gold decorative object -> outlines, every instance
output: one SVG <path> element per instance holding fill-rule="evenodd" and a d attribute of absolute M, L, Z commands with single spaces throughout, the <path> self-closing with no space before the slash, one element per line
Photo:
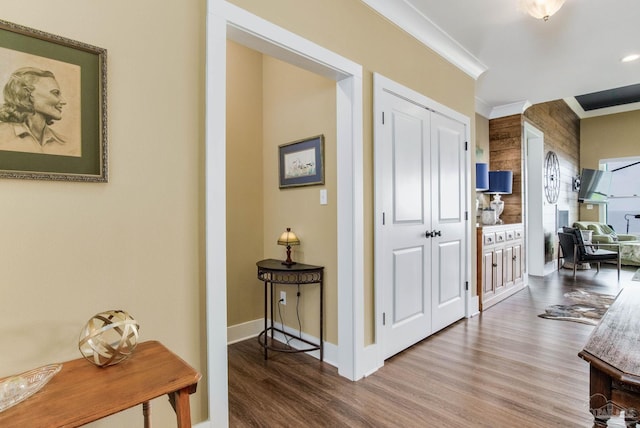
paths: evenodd
<path fill-rule="evenodd" d="M 45 386 L 53 376 L 61 370 L 63 364 L 52 364 L 28 371 L 18 375 L 10 377 L 0 381 L 0 412 L 5 410 L 25 400 Z"/>
<path fill-rule="evenodd" d="M 79 340 L 79 350 L 86 359 L 97 366 L 104 367 L 117 364 L 130 356 L 137 345 L 139 325 L 136 320 L 123 310 L 111 310 L 94 315 L 87 323 L 81 332 Z"/>

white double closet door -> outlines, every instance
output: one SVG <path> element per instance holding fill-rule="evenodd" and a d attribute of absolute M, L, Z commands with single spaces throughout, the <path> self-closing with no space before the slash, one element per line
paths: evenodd
<path fill-rule="evenodd" d="M 376 196 L 381 199 L 376 202 L 376 208 L 382 209 L 382 225 L 376 225 L 376 263 L 380 263 L 376 276 L 376 315 L 381 319 L 377 324 L 379 342 L 384 360 L 465 316 L 466 231 L 467 222 L 465 218 L 466 182 L 466 125 L 387 91 L 383 91 L 377 103 L 382 112 L 376 138 Z"/>

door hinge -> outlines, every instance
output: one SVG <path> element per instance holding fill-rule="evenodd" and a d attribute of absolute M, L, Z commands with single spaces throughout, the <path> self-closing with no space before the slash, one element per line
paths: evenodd
<path fill-rule="evenodd" d="M 385 212 L 383 212 L 382 215 L 382 225 L 385 225 L 386 221 L 385 216 Z"/>
<path fill-rule="evenodd" d="M 382 123 L 384 126 L 385 122 L 385 114 L 383 110 L 382 115 Z"/>
<path fill-rule="evenodd" d="M 386 325 L 386 313 L 383 312 L 382 317 L 382 322 L 383 326 Z"/>
<path fill-rule="evenodd" d="M 468 211 L 465 211 L 465 221 L 468 221 Z"/>
<path fill-rule="evenodd" d="M 465 141 L 465 151 L 468 151 L 468 145 L 469 145 L 468 141 Z"/>
<path fill-rule="evenodd" d="M 465 290 L 468 291 L 469 289 L 469 283 L 467 280 L 465 283 Z"/>

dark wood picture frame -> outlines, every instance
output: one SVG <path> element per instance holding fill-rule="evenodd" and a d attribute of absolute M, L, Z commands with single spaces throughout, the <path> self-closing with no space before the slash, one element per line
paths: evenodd
<path fill-rule="evenodd" d="M 0 20 L 0 88 L 5 88 L 12 81 L 12 88 L 30 86 L 26 99 L 31 98 L 32 109 L 28 114 L 39 115 L 34 99 L 38 90 L 33 88 L 42 80 L 54 82 L 61 97 L 56 108 L 59 112 L 58 117 L 48 116 L 47 125 L 42 133 L 33 132 L 28 120 L 4 114 L 11 109 L 3 107 L 15 101 L 6 97 L 0 101 L 0 178 L 8 178 L 90 182 L 108 182 L 107 129 L 107 50 L 101 48 L 9 22 Z M 37 73 L 39 77 L 19 77 Z"/>
<path fill-rule="evenodd" d="M 308 138 L 281 145 L 278 147 L 279 163 L 279 188 L 284 188 L 315 185 L 320 185 L 324 184 L 324 135 L 320 135 Z"/>

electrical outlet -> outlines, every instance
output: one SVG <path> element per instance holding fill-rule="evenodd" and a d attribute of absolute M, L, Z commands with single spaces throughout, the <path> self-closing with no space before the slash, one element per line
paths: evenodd
<path fill-rule="evenodd" d="M 284 305 L 286 305 L 286 291 L 280 291 L 280 302 Z"/>

